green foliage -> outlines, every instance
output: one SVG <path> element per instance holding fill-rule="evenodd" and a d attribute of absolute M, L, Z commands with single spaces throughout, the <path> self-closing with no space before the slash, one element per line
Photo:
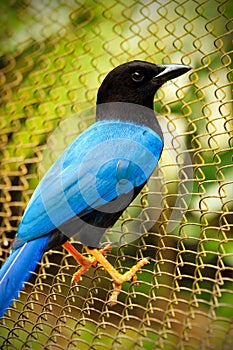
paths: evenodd
<path fill-rule="evenodd" d="M 230 2 L 218 2 L 218 6 L 210 6 L 208 1 L 199 4 L 195 1 L 184 2 L 179 7 L 176 1 L 164 3 L 155 1 L 146 3 L 143 7 L 140 2 L 111 0 L 105 3 L 98 1 L 68 1 L 67 5 L 60 6 L 60 1 L 50 1 L 46 6 L 40 1 L 14 1 L 1 3 L 0 51 L 1 85 L 0 97 L 1 137 L 0 169 L 4 177 L 8 176 L 14 186 L 21 184 L 21 177 L 26 174 L 26 187 L 30 194 L 38 183 L 37 171 L 42 152 L 46 149 L 49 136 L 58 136 L 57 126 L 62 132 L 67 128 L 66 119 L 70 125 L 64 140 L 58 138 L 57 145 L 60 151 L 65 145 L 66 138 L 74 137 L 94 121 L 94 114 L 85 119 L 80 112 L 94 106 L 97 88 L 106 73 L 114 66 L 130 59 L 142 59 L 166 63 L 171 61 L 192 64 L 194 69 L 190 76 L 190 85 L 186 78 L 168 84 L 158 93 L 155 103 L 156 112 L 167 115 L 167 123 L 160 117 L 161 124 L 172 140 L 163 154 L 160 176 L 164 172 L 161 187 L 169 208 L 175 206 L 180 183 L 184 185 L 181 204 L 177 206 L 179 212 L 183 210 L 182 203 L 188 202 L 187 212 L 177 222 L 170 234 L 168 246 L 157 238 L 163 217 L 150 228 L 151 234 L 145 240 L 152 258 L 158 259 L 157 270 L 152 272 L 152 264 L 146 266 L 140 277 L 141 283 L 132 285 L 130 291 L 128 284 L 124 285 L 119 301 L 146 304 L 152 281 L 162 285 L 177 287 L 175 294 L 188 289 L 185 297 L 201 304 L 206 313 L 212 312 L 221 319 L 232 319 L 233 313 L 232 273 L 230 269 L 233 265 L 233 244 L 231 236 L 233 203 L 232 174 L 232 140 L 231 105 L 227 102 L 232 100 L 229 71 L 233 67 L 232 56 L 225 53 L 231 50 L 231 40 L 228 19 L 232 18 L 233 8 Z M 151 198 L 144 194 L 142 199 L 137 199 L 117 224 L 113 231 L 117 231 L 123 222 L 130 232 L 139 227 L 135 219 L 144 210 L 144 218 L 153 220 L 157 207 L 150 213 L 143 209 L 152 205 L 152 200 L 158 200 L 153 180 L 148 184 Z M 169 146 L 178 145 L 171 164 L 188 152 L 192 163 L 192 190 L 185 192 L 186 180 L 180 180 L 179 168 L 168 166 L 171 162 Z M 83 349 L 88 348 L 97 327 L 91 320 L 79 325 L 79 337 L 82 341 Z M 142 337 L 141 343 L 144 349 L 153 349 L 159 335 L 148 329 L 146 339 Z M 155 300 L 164 297 L 170 298 L 165 287 L 152 290 L 150 297 Z M 129 338 L 121 336 L 119 343 L 126 348 L 135 345 L 128 340 L 135 336 L 132 330 L 126 330 Z M 27 336 L 26 332 L 14 341 L 14 347 L 19 348 Z M 98 349 L 102 349 L 110 343 L 110 338 L 102 336 Z M 216 268 L 224 267 L 226 276 L 216 276 Z M 150 13 L 157 13 L 158 23 L 150 20 Z M 136 248 L 128 247 L 129 255 L 135 256 Z M 158 250 L 162 248 L 164 261 L 160 263 Z M 18 194 L 12 193 L 12 202 L 19 200 Z M 133 265 L 129 258 L 125 263 L 125 267 Z M 167 207 L 168 215 L 164 217 L 168 220 L 172 215 Z M 112 334 L 116 335 L 118 329 L 111 329 Z M 174 28 L 178 28 L 172 41 Z M 31 348 L 37 349 L 36 341 Z M 42 344 L 44 335 L 40 333 Z M 162 205 L 162 200 L 155 207 Z M 174 269 L 175 262 L 178 267 Z M 75 322 L 70 326 L 75 327 Z"/>

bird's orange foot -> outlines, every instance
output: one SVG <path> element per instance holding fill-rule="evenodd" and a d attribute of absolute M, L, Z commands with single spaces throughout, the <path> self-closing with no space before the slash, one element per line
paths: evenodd
<path fill-rule="evenodd" d="M 108 273 L 109 273 L 113 280 L 114 289 L 109 299 L 110 305 L 115 305 L 117 301 L 117 298 L 121 290 L 123 283 L 128 281 L 137 279 L 136 274 L 144 265 L 149 263 L 149 261 L 146 257 L 140 260 L 128 271 L 121 275 L 108 261 L 104 256 L 107 252 L 111 250 L 111 246 L 107 246 L 105 249 L 101 250 L 96 249 L 92 249 L 85 247 L 86 251 L 91 255 L 88 258 L 84 256 L 75 249 L 68 241 L 62 245 L 75 259 L 81 266 L 81 267 L 73 276 L 72 282 L 78 282 L 83 274 L 92 266 L 96 266 L 98 262 Z"/>
<path fill-rule="evenodd" d="M 71 243 L 67 241 L 62 245 L 75 259 L 81 266 L 80 270 L 79 268 L 74 274 L 72 279 L 72 283 L 78 282 L 83 274 L 87 271 L 88 271 L 91 266 L 96 266 L 98 262 L 95 258 L 94 256 L 86 257 L 84 256 L 75 249 Z M 100 249 L 100 254 L 104 255 L 112 249 L 111 246 L 107 246 L 107 247 L 101 250 Z"/>
<path fill-rule="evenodd" d="M 90 249 L 86 247 L 86 249 L 93 257 L 94 255 L 95 261 L 96 261 L 109 273 L 113 280 L 114 289 L 109 299 L 109 302 L 112 306 L 116 304 L 118 295 L 119 295 L 123 283 L 132 280 L 136 281 L 135 280 L 137 279 L 136 274 L 144 265 L 149 263 L 149 261 L 146 257 L 140 260 L 128 271 L 123 274 L 120 274 L 108 261 L 103 255 L 100 250 L 96 249 Z"/>

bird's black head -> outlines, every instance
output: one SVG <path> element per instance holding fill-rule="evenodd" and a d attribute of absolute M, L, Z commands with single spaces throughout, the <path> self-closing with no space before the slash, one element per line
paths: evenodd
<path fill-rule="evenodd" d="M 177 77 L 187 72 L 191 67 L 186 65 L 178 64 L 158 65 L 147 62 L 135 60 L 121 65 L 112 70 L 105 78 L 98 92 L 97 99 L 97 104 L 113 102 L 121 102 L 132 103 L 153 109 L 153 101 L 155 93 L 163 84 L 169 80 Z"/>

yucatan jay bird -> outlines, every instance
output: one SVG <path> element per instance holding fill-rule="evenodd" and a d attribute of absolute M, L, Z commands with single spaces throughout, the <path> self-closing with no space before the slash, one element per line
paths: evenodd
<path fill-rule="evenodd" d="M 47 172 L 37 187 L 28 204 L 21 222 L 10 254 L 0 271 L 0 317 L 5 312 L 35 269 L 44 252 L 61 245 L 74 256 L 81 266 L 74 276 L 74 280 L 78 281 L 80 277 L 89 267 L 98 263 L 108 271 L 113 280 L 114 289 L 109 301 L 114 304 L 120 291 L 122 283 L 135 277 L 136 272 L 149 261 L 144 258 L 123 275 L 119 274 L 104 256 L 108 248 L 101 250 L 97 248 L 102 236 L 106 229 L 113 226 L 123 212 L 139 193 L 153 172 L 159 160 L 163 147 L 163 135 L 153 110 L 153 101 L 155 93 L 162 84 L 189 71 L 191 67 L 179 64 L 158 65 L 142 61 L 135 60 L 121 65 L 112 70 L 105 78 L 98 91 L 96 111 L 96 122 L 73 141 Z M 86 257 L 77 252 L 67 239 L 74 237 L 84 245 L 90 257 Z"/>

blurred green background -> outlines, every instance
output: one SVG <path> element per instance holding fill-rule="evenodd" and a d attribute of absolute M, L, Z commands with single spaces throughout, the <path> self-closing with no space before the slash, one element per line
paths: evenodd
<path fill-rule="evenodd" d="M 45 1 L 25 0 L 21 1 L 6 1 L 1 4 L 0 50 L 1 196 L 1 262 L 7 257 L 23 211 L 40 178 L 69 142 L 94 122 L 94 108 L 97 89 L 107 72 L 122 62 L 138 59 L 159 63 L 180 63 L 192 65 L 193 69 L 189 74 L 166 84 L 156 95 L 155 108 L 165 136 L 165 148 L 158 168 L 146 187 L 114 227 L 103 239 L 113 241 L 120 240 L 120 245 L 114 248 L 107 258 L 121 271 L 128 269 L 140 257 L 149 256 L 151 261 L 138 276 L 139 282 L 126 283 L 115 307 L 110 308 L 107 302 L 112 286 L 109 276 L 99 268 L 90 270 L 78 285 L 71 285 L 71 278 L 77 267 L 74 260 L 61 249 L 47 253 L 15 303 L 0 322 L 0 346 L 4 349 L 162 349 L 231 349 L 233 337 L 233 241 L 232 237 L 233 215 L 232 118 L 232 18 L 233 10 L 231 1 L 196 1 L 191 0 L 161 1 L 65 1 L 61 0 Z M 76 249 L 83 250 L 77 241 Z"/>

